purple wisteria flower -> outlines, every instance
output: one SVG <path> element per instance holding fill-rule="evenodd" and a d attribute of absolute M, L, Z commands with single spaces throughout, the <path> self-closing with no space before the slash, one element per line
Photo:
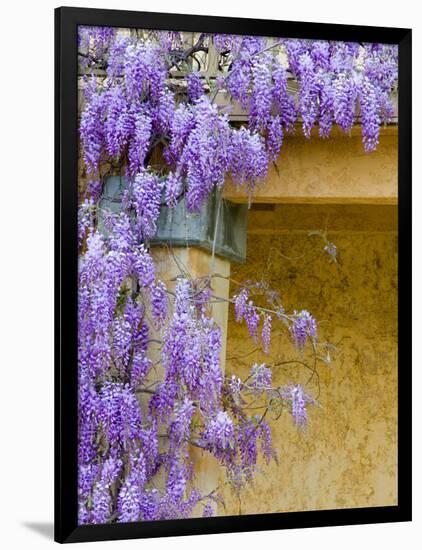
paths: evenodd
<path fill-rule="evenodd" d="M 190 429 L 193 413 L 194 415 L 195 407 L 193 401 L 187 397 L 185 397 L 182 403 L 176 406 L 175 413 L 175 417 L 169 428 L 170 450 L 177 453 L 180 448 L 188 443 L 190 435 Z"/>
<path fill-rule="evenodd" d="M 84 50 L 88 56 L 84 58 L 84 65 L 88 67 L 91 64 L 99 61 L 103 55 L 105 55 L 110 46 L 115 35 L 115 29 L 111 27 L 89 27 L 80 25 L 78 28 L 78 45 L 79 49 Z"/>
<path fill-rule="evenodd" d="M 204 507 L 202 515 L 202 517 L 206 518 L 207 517 L 213 517 L 215 514 L 213 508 L 211 504 L 207 503 Z"/>
<path fill-rule="evenodd" d="M 236 317 L 236 321 L 241 322 L 243 319 L 246 311 L 246 307 L 248 303 L 249 295 L 247 289 L 242 289 L 238 294 L 234 296 L 234 301 Z"/>
<path fill-rule="evenodd" d="M 166 319 L 168 314 L 168 301 L 167 290 L 165 284 L 159 280 L 155 283 L 154 283 L 151 289 L 151 313 L 153 318 L 155 322 L 158 327 L 162 325 Z"/>
<path fill-rule="evenodd" d="M 282 145 L 284 136 L 284 131 L 283 131 L 281 118 L 280 116 L 276 116 L 271 118 L 268 128 L 267 146 L 270 158 L 274 162 L 276 161 Z"/>
<path fill-rule="evenodd" d="M 295 385 L 290 385 L 283 389 L 281 392 L 282 397 L 288 401 L 291 406 L 291 411 L 294 421 L 298 426 L 302 427 L 306 426 L 308 417 L 307 414 L 307 406 L 309 403 L 314 404 L 315 402 L 313 398 L 308 395 L 300 384 Z"/>
<path fill-rule="evenodd" d="M 266 129 L 270 114 L 272 101 L 271 92 L 271 57 L 268 53 L 255 57 L 252 66 L 253 89 L 251 99 L 249 118 L 250 128 L 262 131 Z"/>
<path fill-rule="evenodd" d="M 302 120 L 303 133 L 308 139 L 310 136 L 311 130 L 315 123 L 318 115 L 318 109 L 317 102 L 318 92 L 316 80 L 314 64 L 312 59 L 308 52 L 306 52 L 299 56 L 297 63 L 297 73 L 300 87 L 299 94 L 299 110 Z"/>
<path fill-rule="evenodd" d="M 264 364 L 259 364 L 255 363 L 252 367 L 248 378 L 248 385 L 256 392 L 260 392 L 270 390 L 272 386 L 272 373 L 271 369 Z"/>
<path fill-rule="evenodd" d="M 144 163 L 149 150 L 150 142 L 152 135 L 152 119 L 146 108 L 139 106 L 133 114 L 133 134 L 130 140 L 128 152 L 129 165 L 128 168 L 128 173 L 133 176 L 141 169 L 144 167 Z"/>
<path fill-rule="evenodd" d="M 176 163 L 178 162 L 182 153 L 184 147 L 191 132 L 195 126 L 195 121 L 194 112 L 191 106 L 181 103 L 176 109 L 173 115 L 169 132 L 170 136 L 170 142 L 167 149 L 165 151 L 164 156 L 169 164 Z"/>
<path fill-rule="evenodd" d="M 238 46 L 241 40 L 241 37 L 232 35 L 222 34 L 214 34 L 213 37 L 213 42 L 218 52 L 227 52 L 232 50 Z"/>
<path fill-rule="evenodd" d="M 108 96 L 106 98 L 107 107 L 106 120 L 104 124 L 105 132 L 105 143 L 108 154 L 112 157 L 119 157 L 122 153 L 129 140 L 130 137 L 133 132 L 133 118 L 131 115 L 130 109 L 123 90 L 121 87 L 117 86 L 112 88 L 107 92 Z"/>
<path fill-rule="evenodd" d="M 315 341 L 317 337 L 316 322 L 312 316 L 307 310 L 303 310 L 298 313 L 296 311 L 290 327 L 290 331 L 293 342 L 297 347 L 298 349 L 302 350 L 305 346 L 308 337 Z"/>
<path fill-rule="evenodd" d="M 319 133 L 320 137 L 327 138 L 329 137 L 334 121 L 334 108 L 333 87 L 332 76 L 325 73 L 319 73 L 315 84 L 317 89 L 319 100 Z"/>
<path fill-rule="evenodd" d="M 225 457 L 226 453 L 230 453 L 235 447 L 235 432 L 233 422 L 229 416 L 225 411 L 219 411 L 214 418 L 207 423 L 205 431 L 203 435 L 203 439 L 207 447 L 211 449 L 215 455 L 221 458 Z"/>
<path fill-rule="evenodd" d="M 244 384 L 240 378 L 234 375 L 232 375 L 228 381 L 227 385 L 231 396 L 233 400 L 236 405 L 240 405 L 242 400 L 241 394 L 243 387 L 244 389 Z"/>
<path fill-rule="evenodd" d="M 359 90 L 359 96 L 361 116 L 362 132 L 362 138 L 365 151 L 370 152 L 375 150 L 379 141 L 379 134 L 381 118 L 380 115 L 379 103 L 375 86 L 372 84 L 368 77 L 364 77 Z"/>
<path fill-rule="evenodd" d="M 186 78 L 187 82 L 187 86 L 188 96 L 190 101 L 195 103 L 204 93 L 204 88 L 200 76 L 196 73 L 189 73 Z"/>
<path fill-rule="evenodd" d="M 80 247 L 83 241 L 89 233 L 93 231 L 93 227 L 94 211 L 95 207 L 93 198 L 88 198 L 78 206 L 78 243 Z"/>
<path fill-rule="evenodd" d="M 183 187 L 183 181 L 180 175 L 174 172 L 170 172 L 167 178 L 165 185 L 165 200 L 168 207 L 173 208 L 177 205 L 177 202 L 182 193 Z"/>
<path fill-rule="evenodd" d="M 353 125 L 356 114 L 356 101 L 358 94 L 358 90 L 357 85 L 353 76 L 348 79 L 345 74 L 341 73 L 334 82 L 333 87 L 333 101 L 334 119 L 344 132 L 349 132 Z"/>
<path fill-rule="evenodd" d="M 132 189 L 133 203 L 137 217 L 137 224 L 141 234 L 144 239 L 150 239 L 155 235 L 157 228 L 157 220 L 160 212 L 160 208 L 162 188 L 162 184 L 159 178 L 154 174 L 143 169 L 141 169 L 136 175 L 134 179 Z"/>
<path fill-rule="evenodd" d="M 188 209 L 193 212 L 198 212 L 203 203 L 215 187 L 222 187 L 225 177 L 230 165 L 230 147 L 232 132 L 227 115 L 219 114 L 217 107 L 211 103 L 207 96 L 202 96 L 193 107 L 194 125 L 188 136 L 178 163 L 180 175 L 186 177 L 186 204 Z"/>
<path fill-rule="evenodd" d="M 139 351 L 134 353 L 132 361 L 131 374 L 130 372 L 131 385 L 136 388 L 142 385 L 147 375 L 151 369 L 153 365 L 151 359 L 146 356 L 144 351 Z"/>
<path fill-rule="evenodd" d="M 144 244 L 140 244 L 132 253 L 133 263 L 133 268 L 135 273 L 138 278 L 139 283 L 141 287 L 150 287 L 155 279 L 155 267 L 151 256 Z"/>
<path fill-rule="evenodd" d="M 268 464 L 273 457 L 277 462 L 277 454 L 273 447 L 271 433 L 269 425 L 265 421 L 261 421 L 258 428 L 259 436 L 261 443 L 261 449 L 265 460 Z"/>
<path fill-rule="evenodd" d="M 84 111 L 82 112 L 80 126 L 79 130 L 84 154 L 84 160 L 89 172 L 95 172 L 99 167 L 100 160 L 105 144 L 105 128 L 102 122 L 105 118 L 106 100 L 106 94 L 94 90 L 86 101 L 86 105 Z"/>
<path fill-rule="evenodd" d="M 199 212 L 212 193 L 219 192 L 229 177 L 250 196 L 267 175 L 269 163 L 277 161 L 285 136 L 300 121 L 305 137 L 318 125 L 320 137 L 328 137 L 335 123 L 348 133 L 360 115 L 363 147 L 369 153 L 378 146 L 380 124 L 391 121 L 394 111 L 390 92 L 397 87 L 398 49 L 395 45 L 280 39 L 276 45 L 261 37 L 202 34 L 196 37 L 198 48 L 215 52 L 219 68 L 217 79 L 189 70 L 183 79 L 174 69 L 191 67 L 190 48 L 183 33 L 162 31 L 129 33 L 110 28 L 79 26 L 81 105 L 79 132 L 83 164 L 78 219 L 78 518 L 80 524 L 160 520 L 215 515 L 219 496 L 201 495 L 196 485 L 195 466 L 189 448 L 195 445 L 219 459 L 235 492 L 254 479 L 260 455 L 267 461 L 276 457 L 266 414 L 250 416 L 249 398 L 268 403 L 276 394 L 289 405 L 296 426 L 306 426 L 308 405 L 315 403 L 300 384 L 272 389 L 272 371 L 268 365 L 255 363 L 246 381 L 233 375 L 225 379 L 221 363 L 222 329 L 212 315 L 213 302 L 212 277 L 196 279 L 181 266 L 181 276 L 165 285 L 160 281 L 150 246 L 163 205 L 173 209 L 183 201 L 189 214 Z M 236 321 L 246 323 L 250 335 L 269 355 L 273 321 L 287 323 L 294 344 L 302 351 L 309 337 L 316 346 L 316 321 L 306 309 L 288 316 L 266 283 L 243 286 L 233 298 Z M 119 211 L 104 209 L 101 193 L 107 175 L 125 176 L 128 180 Z M 250 296 L 255 291 L 263 294 L 272 311 L 256 306 Z M 238 124 L 229 114 L 232 107 L 243 109 L 249 120 Z M 338 254 L 334 244 L 326 240 L 324 249 L 334 261 Z M 297 93 L 289 81 L 297 80 Z M 222 107 L 220 97 L 230 104 Z"/>
<path fill-rule="evenodd" d="M 131 456 L 130 465 L 130 472 L 126 478 L 120 489 L 117 501 L 118 521 L 121 522 L 139 521 L 141 512 L 141 502 L 142 494 L 146 480 L 146 467 L 145 458 L 142 452 Z"/>
<path fill-rule="evenodd" d="M 260 320 L 260 316 L 257 310 L 253 305 L 251 301 L 250 301 L 246 309 L 245 313 L 244 318 L 246 322 L 249 333 L 251 337 L 254 341 L 258 341 L 258 329 Z"/>
<path fill-rule="evenodd" d="M 268 168 L 268 154 L 265 147 L 265 141 L 259 133 L 252 132 L 244 127 L 234 131 L 229 145 L 230 149 L 230 168 L 233 179 L 236 184 L 241 185 L 248 184 L 249 189 L 253 190 L 256 183 L 262 180 L 266 177 Z"/>
<path fill-rule="evenodd" d="M 104 463 L 99 481 L 95 484 L 92 499 L 92 518 L 95 523 L 106 523 L 109 519 L 112 509 L 111 488 L 113 484 L 116 481 L 122 467 L 122 461 L 113 457 L 109 457 Z"/>
<path fill-rule="evenodd" d="M 263 326 L 261 334 L 262 343 L 263 347 L 263 351 L 268 355 L 270 350 L 271 337 L 272 323 L 272 317 L 268 315 L 267 314 L 264 318 Z"/>

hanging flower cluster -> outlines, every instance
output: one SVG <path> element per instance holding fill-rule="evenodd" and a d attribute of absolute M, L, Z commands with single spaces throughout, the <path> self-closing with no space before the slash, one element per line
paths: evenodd
<path fill-rule="evenodd" d="M 362 138 L 365 151 L 371 152 L 377 147 L 380 125 L 391 121 L 394 109 L 389 96 L 397 83 L 398 71 L 398 51 L 396 46 L 373 44 L 364 44 L 322 41 L 282 39 L 275 44 L 265 43 L 260 39 L 245 37 L 240 41 L 227 42 L 227 48 L 233 48 L 233 63 L 225 78 L 219 80 L 220 86 L 244 107 L 249 109 L 249 126 L 265 135 L 267 148 L 272 158 L 276 158 L 281 146 L 284 132 L 300 119 L 305 137 L 309 138 L 313 127 L 318 126 L 320 137 L 328 137 L 335 122 L 343 131 L 349 132 L 359 115 L 362 127 Z M 288 90 L 288 76 L 295 78 L 298 88 L 297 98 Z"/>
<path fill-rule="evenodd" d="M 318 124 L 320 136 L 327 137 L 334 122 L 347 132 L 360 115 L 365 151 L 376 148 L 380 124 L 391 119 L 390 93 L 397 81 L 397 52 L 393 46 L 286 40 L 274 43 L 264 38 L 201 34 L 193 48 L 179 32 L 123 32 L 112 29 L 80 27 L 78 42 L 84 97 L 79 129 L 84 166 L 89 182 L 80 199 L 78 222 L 79 262 L 78 331 L 79 400 L 78 405 L 79 520 L 80 524 L 181 518 L 200 513 L 207 517 L 214 513 L 212 495 L 202 495 L 195 486 L 195 467 L 190 454 L 194 446 L 218 458 L 235 490 L 254 478 L 260 453 L 268 461 L 275 457 L 266 413 L 277 404 L 288 404 L 296 425 L 306 425 L 307 405 L 315 402 L 300 385 L 274 387 L 270 365 L 254 364 L 247 380 L 224 375 L 221 366 L 221 329 L 211 316 L 212 289 L 182 272 L 171 289 L 158 279 L 149 244 L 156 233 L 162 203 L 173 209 L 183 196 L 188 210 L 196 213 L 215 189 L 221 189 L 228 175 L 252 194 L 254 187 L 265 178 L 269 162 L 276 159 L 286 134 L 300 119 L 307 138 Z M 280 305 L 271 309 L 256 305 L 246 285 L 232 298 L 238 323 L 245 323 L 252 339 L 269 355 L 273 322 L 280 321 L 288 327 L 294 345 L 303 353 L 307 342 L 317 343 L 316 322 L 306 309 L 288 316 Z M 194 51 L 207 51 L 212 42 L 219 55 L 221 70 L 212 86 L 197 72 L 190 71 L 184 87 L 173 76 L 173 69 L 188 69 Z M 104 174 L 111 170 L 126 176 L 129 183 L 124 193 L 120 212 L 101 211 L 101 194 Z M 236 126 L 217 101 L 219 93 L 227 94 L 249 112 L 248 125 Z M 247 413 L 250 398 L 261 400 L 265 413 L 254 416 Z M 298 96 L 290 93 L 288 83 L 292 77 L 298 82 Z M 326 251 L 335 258 L 335 247 Z"/>

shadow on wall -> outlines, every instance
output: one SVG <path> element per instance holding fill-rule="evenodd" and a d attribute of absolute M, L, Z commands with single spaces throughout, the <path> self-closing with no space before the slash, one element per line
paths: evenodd
<path fill-rule="evenodd" d="M 37 533 L 46 539 L 53 540 L 54 536 L 54 526 L 52 522 L 24 522 L 22 525 L 26 528 Z"/>

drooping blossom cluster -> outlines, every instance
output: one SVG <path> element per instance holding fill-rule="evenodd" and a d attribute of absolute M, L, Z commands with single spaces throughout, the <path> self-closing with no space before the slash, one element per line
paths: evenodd
<path fill-rule="evenodd" d="M 283 138 L 283 128 L 287 129 L 297 121 L 301 120 L 304 136 L 310 137 L 312 128 L 319 127 L 319 136 L 328 137 L 335 122 L 343 131 L 349 132 L 360 115 L 362 130 L 362 138 L 365 151 L 369 152 L 377 148 L 380 123 L 390 122 L 394 111 L 390 97 L 391 91 L 397 84 L 398 51 L 397 46 L 289 39 L 281 39 L 275 44 L 267 43 L 245 36 L 239 45 L 239 39 L 234 41 L 224 40 L 227 48 L 233 48 L 233 61 L 231 69 L 225 77 L 220 80 L 220 86 L 228 91 L 245 109 L 249 109 L 249 126 L 253 129 L 258 129 L 266 136 L 267 148 L 272 158 L 277 154 Z M 298 89 L 297 96 L 288 91 L 287 81 L 290 76 L 296 80 Z M 217 44 L 223 46 L 221 39 L 215 38 Z M 285 55 L 285 60 L 279 55 L 280 51 Z"/>
<path fill-rule="evenodd" d="M 206 52 L 213 45 L 219 57 L 220 74 L 205 81 L 199 71 L 192 71 L 188 52 L 194 50 L 179 32 L 137 32 L 80 26 L 78 39 L 81 79 L 84 95 L 80 118 L 80 145 L 88 183 L 80 196 L 78 222 L 79 263 L 78 306 L 78 465 L 79 520 L 80 524 L 155 520 L 214 514 L 213 500 L 195 487 L 195 467 L 190 451 L 195 446 L 217 457 L 236 491 L 254 478 L 260 455 L 267 461 L 275 457 L 265 413 L 251 416 L 247 409 L 248 398 L 288 402 L 296 425 L 306 424 L 306 406 L 314 401 L 299 385 L 274 389 L 270 365 L 255 363 L 247 380 L 225 376 L 221 366 L 222 330 L 212 316 L 212 287 L 182 271 L 176 281 L 166 284 L 158 276 L 150 244 L 155 235 L 162 206 L 175 208 L 182 197 L 189 211 L 198 212 L 211 193 L 222 188 L 228 176 L 251 193 L 266 176 L 269 162 L 276 160 L 285 136 L 299 120 L 307 137 L 318 124 L 320 135 L 327 138 L 334 123 L 348 132 L 360 115 L 365 151 L 377 147 L 379 126 L 394 115 L 389 96 L 397 81 L 397 53 L 395 47 L 281 39 L 275 44 L 264 38 L 221 35 L 200 35 L 196 47 Z M 316 342 L 316 322 L 306 310 L 288 316 L 280 304 L 271 310 L 256 305 L 246 285 L 233 298 L 237 322 L 245 322 L 249 335 L 269 355 L 273 322 L 281 320 L 289 327 L 293 343 L 302 351 L 308 338 Z M 119 211 L 102 209 L 101 200 L 105 176 L 111 173 L 125 176 L 128 182 Z M 234 124 L 229 111 L 220 101 L 223 95 L 249 113 L 247 125 Z M 180 68 L 188 71 L 183 87 L 172 71 Z M 298 83 L 297 96 L 289 89 L 292 78 Z"/>
<path fill-rule="evenodd" d="M 293 419 L 296 424 L 301 427 L 306 426 L 308 417 L 307 410 L 307 405 L 314 403 L 314 399 L 306 393 L 303 387 L 299 384 L 295 385 L 291 384 L 282 390 L 282 397 L 289 402 Z"/>
<path fill-rule="evenodd" d="M 286 314 L 283 306 L 279 304 L 275 310 L 270 310 L 257 306 L 252 299 L 250 294 L 250 290 L 244 287 L 238 293 L 233 296 L 232 301 L 234 305 L 236 322 L 242 323 L 245 320 L 250 336 L 256 341 L 259 327 L 262 319 L 261 339 L 263 352 L 268 355 L 270 351 L 272 324 L 272 313 L 278 319 L 288 326 L 291 337 L 294 344 L 299 350 L 303 350 L 308 339 L 315 344 L 317 341 L 317 324 L 315 319 L 307 310 L 295 311 L 291 314 Z M 327 241 L 328 243 L 324 249 L 335 261 L 337 249 L 334 244 Z M 267 300 L 274 305 L 273 301 L 275 296 L 270 289 L 266 289 Z M 257 287 L 263 287 L 259 283 Z"/>
<path fill-rule="evenodd" d="M 248 381 L 249 386 L 253 388 L 254 390 L 259 391 L 269 390 L 272 386 L 272 373 L 271 369 L 264 364 L 259 364 L 255 363 L 252 367 L 250 373 Z"/>
<path fill-rule="evenodd" d="M 202 48 L 207 51 L 212 42 L 222 57 L 231 57 L 229 68 L 215 75 L 215 84 L 206 86 L 198 71 L 187 72 L 185 101 L 180 101 L 180 89 L 169 71 L 181 58 L 180 50 L 173 49 L 176 39 L 165 33 L 156 33 L 156 39 L 93 29 L 91 37 L 87 28 L 82 28 L 80 43 L 82 60 L 89 60 L 85 73 L 98 68 L 106 71 L 107 80 L 93 79 L 85 87 L 85 106 L 82 112 L 80 129 L 83 152 L 88 171 L 95 172 L 107 157 L 126 162 L 126 173 L 134 178 L 147 162 L 152 149 L 159 143 L 164 146 L 163 155 L 168 164 L 167 203 L 173 205 L 183 186 L 187 187 L 187 205 L 190 210 L 197 211 L 212 189 L 221 186 L 229 173 L 235 181 L 251 190 L 266 177 L 268 161 L 277 159 L 286 132 L 291 131 L 296 122 L 301 122 L 305 136 L 310 137 L 313 127 L 319 127 L 320 137 L 328 137 L 334 124 L 348 133 L 356 121 L 361 120 L 363 146 L 367 152 L 374 150 L 378 144 L 380 124 L 391 121 L 394 111 L 390 96 L 397 83 L 397 46 L 304 40 L 282 39 L 274 42 L 258 37 L 202 36 Z M 248 112 L 248 127 L 238 128 L 231 124 L 227 108 L 216 100 L 214 87 L 223 95 L 227 94 Z M 290 80 L 297 83 L 297 93 L 288 85 Z"/>
<path fill-rule="evenodd" d="M 133 196 L 133 206 L 136 212 L 139 230 L 144 240 L 147 240 L 155 235 L 157 226 L 156 224 L 160 211 L 162 184 L 159 178 L 154 174 L 150 173 L 142 168 L 136 175 L 133 181 L 132 198 Z"/>
<path fill-rule="evenodd" d="M 303 310 L 298 313 L 294 312 L 293 320 L 290 327 L 290 331 L 292 339 L 294 343 L 299 349 L 303 349 L 305 345 L 308 338 L 311 338 L 314 342 L 317 337 L 316 321 L 312 316 L 307 310 Z"/>
<path fill-rule="evenodd" d="M 234 300 L 236 319 L 239 323 L 245 320 L 250 336 L 257 342 L 259 325 L 261 318 L 260 313 L 253 303 L 253 302 L 249 297 L 248 289 L 243 288 L 238 294 L 234 296 Z M 267 346 L 269 335 L 267 331 L 272 329 L 267 326 L 264 331 L 264 336 L 262 337 L 264 346 Z"/>
<path fill-rule="evenodd" d="M 272 318 L 270 315 L 266 315 L 264 319 L 263 326 L 261 334 L 263 349 L 264 353 L 269 354 L 270 348 L 271 338 L 272 322 Z"/>

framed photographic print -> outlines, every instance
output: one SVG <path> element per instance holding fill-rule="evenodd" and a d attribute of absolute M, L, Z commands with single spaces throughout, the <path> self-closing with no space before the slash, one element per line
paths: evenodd
<path fill-rule="evenodd" d="M 56 324 L 56 394 L 55 539 L 69 542 L 411 520 L 411 278 L 411 30 L 399 29 L 72 8 L 56 9 Z"/>

